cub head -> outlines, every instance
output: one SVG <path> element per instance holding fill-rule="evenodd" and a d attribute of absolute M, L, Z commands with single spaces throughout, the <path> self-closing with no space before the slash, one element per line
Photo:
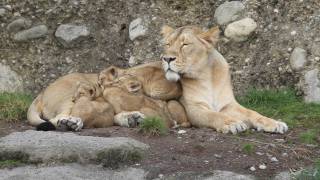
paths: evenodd
<path fill-rule="evenodd" d="M 209 57 L 211 52 L 215 45 L 218 39 L 220 31 L 218 27 L 214 27 L 206 31 L 204 31 L 197 27 L 191 26 L 187 26 L 174 29 L 168 26 L 163 26 L 161 33 L 163 36 L 164 46 L 164 52 L 162 56 L 162 63 L 167 79 L 171 81 L 178 81 L 180 78 L 182 76 L 190 78 L 196 78 L 205 67 L 209 65 L 210 61 Z"/>
<path fill-rule="evenodd" d="M 115 66 L 110 66 L 99 73 L 98 80 L 98 84 L 103 88 L 110 86 L 114 83 L 118 81 L 120 76 L 121 77 L 124 74 L 125 70 L 117 67 Z"/>
<path fill-rule="evenodd" d="M 98 97 L 102 95 L 102 90 L 98 84 L 94 84 L 82 82 L 77 82 L 77 85 L 75 93 L 72 99 L 73 101 L 74 102 L 81 98 L 81 97 L 85 97 L 91 100 L 93 100 Z"/>

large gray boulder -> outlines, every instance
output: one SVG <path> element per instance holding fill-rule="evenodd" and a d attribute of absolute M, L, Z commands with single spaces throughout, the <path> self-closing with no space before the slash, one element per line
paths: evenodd
<path fill-rule="evenodd" d="M 236 21 L 232 23 L 227 26 L 224 33 L 226 37 L 227 37 L 237 42 L 245 41 L 253 31 L 257 28 L 257 24 L 256 23 L 253 19 L 249 18 L 244 18 L 244 19 L 237 21 Z"/>
<path fill-rule="evenodd" d="M 81 25 L 65 24 L 61 24 L 57 29 L 55 33 L 55 36 L 61 44 L 65 47 L 71 47 L 75 45 L 81 41 L 82 40 L 83 40 L 90 35 L 90 31 L 89 30 L 86 26 Z"/>
<path fill-rule="evenodd" d="M 27 180 L 81 180 L 79 179 L 88 180 L 103 180 L 101 179 L 108 180 L 141 180 L 146 179 L 147 174 L 144 170 L 140 169 L 131 168 L 123 169 L 115 171 L 106 169 L 98 166 L 92 165 L 67 164 L 69 165 L 64 165 L 48 167 L 40 167 L 32 166 L 20 167 L 12 169 L 0 169 L 0 180 L 16 180 L 20 179 Z"/>
<path fill-rule="evenodd" d="M 290 59 L 290 64 L 292 69 L 297 71 L 303 69 L 307 61 L 307 54 L 306 50 L 302 49 L 303 48 L 296 47 L 291 54 Z"/>
<path fill-rule="evenodd" d="M 39 25 L 34 27 L 33 27 L 29 29 L 21 31 L 15 34 L 13 38 L 16 42 L 24 42 L 30 40 L 39 38 L 44 37 L 48 34 L 48 30 L 47 26 L 43 25 Z"/>
<path fill-rule="evenodd" d="M 16 72 L 12 71 L 10 67 L 2 64 L 0 62 L 0 92 L 12 92 L 23 91 L 22 79 L 21 78 Z"/>
<path fill-rule="evenodd" d="M 229 1 L 231 2 L 226 2 L 219 6 L 216 10 L 214 16 L 215 21 L 220 25 L 224 25 L 235 20 L 240 17 L 243 12 L 245 8 L 245 6 L 239 1 Z"/>
<path fill-rule="evenodd" d="M 96 162 L 100 162 L 107 166 L 113 167 L 109 163 L 123 163 L 130 162 L 142 154 L 143 151 L 147 150 L 149 146 L 133 139 L 121 137 L 109 138 L 85 136 L 80 136 L 73 133 L 51 132 L 45 132 L 29 130 L 24 132 L 16 132 L 0 139 L 0 156 L 7 156 L 12 158 L 12 153 L 19 154 L 23 154 L 24 157 L 28 157 L 27 162 L 77 162 L 81 163 Z"/>

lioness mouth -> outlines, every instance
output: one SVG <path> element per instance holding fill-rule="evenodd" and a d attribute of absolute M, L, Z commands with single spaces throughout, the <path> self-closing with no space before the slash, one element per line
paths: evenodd
<path fill-rule="evenodd" d="M 168 69 L 165 74 L 166 79 L 173 82 L 176 82 L 180 80 L 180 75 L 177 73 L 169 69 Z"/>

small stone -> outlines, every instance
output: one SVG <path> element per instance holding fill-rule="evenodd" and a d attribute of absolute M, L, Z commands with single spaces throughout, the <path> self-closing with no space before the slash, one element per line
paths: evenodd
<path fill-rule="evenodd" d="M 12 6 L 10 5 L 5 5 L 4 8 L 5 8 L 9 11 L 12 11 Z"/>
<path fill-rule="evenodd" d="M 32 22 L 29 20 L 25 18 L 19 18 L 13 21 L 9 24 L 8 23 L 7 30 L 8 31 L 11 33 L 14 32 L 17 32 L 21 30 L 26 29 L 30 27 L 31 27 Z"/>
<path fill-rule="evenodd" d="M 164 176 L 163 174 L 159 174 L 158 176 L 161 180 Z"/>
<path fill-rule="evenodd" d="M 260 164 L 262 165 L 259 165 L 259 169 L 263 170 L 267 168 L 268 167 L 264 164 Z"/>
<path fill-rule="evenodd" d="M 256 154 L 260 156 L 264 155 L 264 153 L 260 152 L 256 152 Z"/>
<path fill-rule="evenodd" d="M 288 48 L 288 52 L 291 52 L 292 50 L 292 48 Z"/>
<path fill-rule="evenodd" d="M 271 162 L 278 162 L 278 159 L 275 157 L 273 157 L 269 160 L 271 160 Z"/>
<path fill-rule="evenodd" d="M 61 44 L 65 47 L 72 47 L 78 43 L 82 40 L 90 35 L 90 33 L 87 27 L 85 26 L 81 26 L 69 24 L 63 24 L 58 27 L 55 33 L 55 36 Z"/>
<path fill-rule="evenodd" d="M 147 24 L 141 19 L 143 18 L 138 18 L 134 20 L 130 23 L 129 28 L 129 37 L 131 41 L 132 39 L 132 41 L 136 39 L 137 38 L 145 36 L 147 32 L 147 28 L 145 24 Z"/>
<path fill-rule="evenodd" d="M 47 26 L 43 25 L 39 25 L 23 31 L 21 31 L 15 34 L 13 38 L 16 42 L 22 42 L 33 39 L 44 37 L 47 35 L 48 31 L 48 30 Z"/>
<path fill-rule="evenodd" d="M 204 160 L 204 163 L 207 164 L 210 162 L 208 160 Z"/>
<path fill-rule="evenodd" d="M 129 61 L 128 62 L 130 67 L 135 66 L 137 63 L 134 56 L 130 56 Z"/>
<path fill-rule="evenodd" d="M 284 157 L 287 157 L 289 155 L 286 153 L 282 153 L 283 158 Z"/>
<path fill-rule="evenodd" d="M 319 103 L 320 101 L 320 81 L 318 77 L 318 74 L 319 70 L 317 69 L 312 69 L 314 70 L 307 71 L 304 76 L 304 88 L 303 86 L 304 92 L 304 100 L 309 103 L 313 102 L 315 103 Z"/>
<path fill-rule="evenodd" d="M 245 19 L 240 20 L 232 23 L 228 25 L 225 31 L 225 36 L 234 40 L 234 41 L 239 42 L 247 40 L 248 36 L 256 29 L 257 25 L 255 21 L 253 19 L 249 18 L 245 18 Z"/>
<path fill-rule="evenodd" d="M 315 57 L 315 61 L 319 61 L 320 59 L 320 57 Z"/>
<path fill-rule="evenodd" d="M 250 166 L 250 171 L 256 171 L 256 169 L 253 165 L 251 168 Z"/>
<path fill-rule="evenodd" d="M 297 32 L 295 31 L 291 31 L 290 35 L 291 34 L 293 36 L 297 34 Z"/>
<path fill-rule="evenodd" d="M 291 54 L 290 59 L 290 64 L 292 69 L 298 71 L 304 68 L 305 65 L 307 61 L 307 54 L 306 50 L 302 49 L 303 48 L 296 47 Z"/>
<path fill-rule="evenodd" d="M 0 17 L 4 16 L 6 13 L 6 9 L 2 8 L 0 8 Z"/>
<path fill-rule="evenodd" d="M 184 130 L 180 130 L 176 133 L 181 134 L 185 134 L 187 132 Z"/>
<path fill-rule="evenodd" d="M 243 12 L 245 8 L 245 6 L 239 1 L 229 1 L 231 2 L 226 2 L 219 6 L 216 10 L 214 16 L 215 21 L 220 25 L 224 25 L 237 19 Z"/>
<path fill-rule="evenodd" d="M 280 11 L 278 9 L 274 9 L 274 13 L 278 13 Z"/>
<path fill-rule="evenodd" d="M 214 158 L 215 157 L 219 159 L 223 157 L 222 156 L 218 154 L 214 154 Z"/>

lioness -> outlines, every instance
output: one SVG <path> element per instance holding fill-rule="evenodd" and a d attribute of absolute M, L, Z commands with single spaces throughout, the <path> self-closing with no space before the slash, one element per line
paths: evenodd
<path fill-rule="evenodd" d="M 226 133 L 230 132 L 235 133 L 243 131 L 251 127 L 268 132 L 283 133 L 289 129 L 284 122 L 277 121 L 261 115 L 254 111 L 243 107 L 236 101 L 233 93 L 228 63 L 214 48 L 215 44 L 218 40 L 220 30 L 216 27 L 212 28 L 207 31 L 202 31 L 199 27 L 187 26 L 174 29 L 166 25 L 162 29 L 162 34 L 164 39 L 165 45 L 164 55 L 162 57 L 163 68 L 166 74 L 167 79 L 175 82 L 179 80 L 182 85 L 183 93 L 181 101 L 185 108 L 189 119 L 192 125 L 200 127 L 207 127 L 215 129 L 220 132 Z"/>
<path fill-rule="evenodd" d="M 101 105 L 103 103 L 100 99 L 95 102 L 86 103 L 90 100 L 84 98 L 75 104 L 74 99 L 79 83 L 83 83 L 87 84 L 91 87 L 98 83 L 98 74 L 90 74 L 74 73 L 61 77 L 47 87 L 44 91 L 37 96 L 30 106 L 27 115 L 28 120 L 31 125 L 37 126 L 39 130 L 52 130 L 58 127 L 66 127 L 72 130 L 78 131 L 83 127 L 83 123 L 82 119 L 78 117 L 80 113 L 87 119 L 96 119 L 92 116 L 97 113 L 92 113 L 99 109 L 91 109 L 95 106 L 100 107 L 104 110 L 103 112 L 111 115 L 113 110 L 107 104 Z M 167 81 L 164 77 L 164 73 L 161 67 L 161 62 L 155 62 L 134 67 L 128 71 L 134 74 L 149 74 L 151 68 L 157 73 L 153 73 L 152 81 L 146 81 L 146 94 L 161 99 L 165 100 L 177 98 L 181 95 L 181 89 L 178 84 Z M 130 113 L 126 112 L 127 121 L 131 116 L 139 116 L 139 113 L 135 112 Z M 86 120 L 86 124 L 90 124 L 90 120 Z M 110 125 L 112 123 L 107 123 L 102 126 Z M 95 91 L 91 96 L 95 96 Z M 111 112 L 106 112 L 106 110 L 110 110 Z"/>
<path fill-rule="evenodd" d="M 165 122 L 168 127 L 172 127 L 178 125 L 184 127 L 190 127 L 190 124 L 187 120 L 186 114 L 184 109 L 180 103 L 175 100 L 171 100 L 168 102 L 161 100 L 157 100 L 153 98 L 146 96 L 144 91 L 149 87 L 143 87 L 149 84 L 143 84 L 139 79 L 145 80 L 147 77 L 138 76 L 134 75 L 129 71 L 115 67 L 110 67 L 100 73 L 99 83 L 104 84 L 102 85 L 103 91 L 103 96 L 114 108 L 116 114 L 123 112 L 130 111 L 137 111 L 148 117 L 158 116 L 162 118 Z M 127 126 L 128 121 L 121 123 L 116 117 L 115 121 L 119 124 L 123 126 Z M 103 77 L 110 77 L 107 79 Z M 153 78 L 152 76 L 148 78 Z"/>

